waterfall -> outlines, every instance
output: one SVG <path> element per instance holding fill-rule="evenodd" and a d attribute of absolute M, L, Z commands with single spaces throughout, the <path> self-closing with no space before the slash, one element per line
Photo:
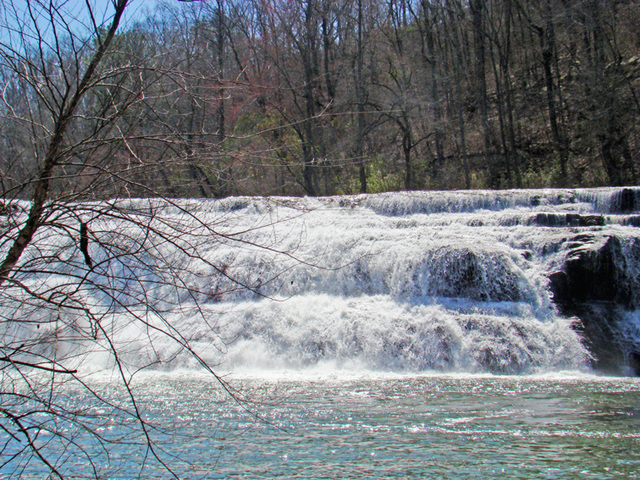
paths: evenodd
<path fill-rule="evenodd" d="M 31 250 L 26 262 L 51 249 L 63 249 L 65 263 L 45 271 L 30 270 L 23 284 L 56 286 L 71 274 L 91 280 L 81 285 L 82 296 L 100 315 L 96 341 L 107 332 L 120 351 L 120 360 L 131 365 L 163 364 L 165 368 L 191 368 L 203 360 L 223 370 L 264 369 L 268 370 L 347 369 L 411 372 L 485 372 L 519 374 L 598 368 L 631 374 L 640 355 L 640 318 L 637 313 L 640 251 L 639 230 L 640 189 L 608 189 L 427 192 L 407 192 L 319 198 L 230 198 L 219 200 L 121 200 L 109 202 L 109 207 L 132 213 L 153 210 L 154 231 L 162 238 L 163 228 L 176 238 L 171 242 L 157 241 L 140 255 L 114 257 L 114 251 L 103 248 L 118 231 L 118 249 L 133 249 L 142 232 L 106 215 L 86 217 L 92 235 L 89 250 L 95 267 L 89 271 L 74 243 L 62 233 L 42 229 L 39 238 L 46 246 Z M 29 335 L 15 326 L 4 326 L 4 337 L 30 335 L 40 320 L 38 335 L 51 335 L 57 322 L 41 323 L 42 310 L 26 309 L 22 319 L 29 319 Z M 98 368 L 108 363 L 107 348 L 79 357 L 78 344 L 65 347 L 60 335 L 57 349 Z M 616 284 L 611 293 L 598 293 L 597 278 L 582 285 L 580 277 L 594 274 L 606 276 L 603 281 Z M 594 340 L 603 324 L 607 328 L 606 346 Z M 125 293 L 117 298 L 104 294 L 107 285 Z M 179 333 L 181 344 L 161 332 L 168 329 Z M 604 358 L 603 352 L 613 347 L 618 352 L 615 358 Z M 182 354 L 186 344 L 201 358 Z M 595 320 L 594 310 L 606 317 L 602 324 Z M 578 290 L 597 292 L 580 299 Z M 166 281 L 178 272 L 179 284 Z M 5 300 L 3 309 L 19 308 Z M 166 271 L 166 259 L 170 259 L 172 272 Z M 89 329 L 78 322 L 74 328 Z"/>

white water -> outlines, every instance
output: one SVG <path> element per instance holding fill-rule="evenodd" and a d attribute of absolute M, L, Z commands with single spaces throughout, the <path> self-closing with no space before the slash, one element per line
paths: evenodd
<path fill-rule="evenodd" d="M 24 262 L 50 252 L 67 261 L 22 277 L 25 284 L 40 292 L 71 288 L 70 274 L 85 276 L 103 289 L 82 285 L 78 293 L 100 319 L 99 343 L 108 335 L 129 370 L 155 363 L 162 368 L 193 368 L 199 363 L 184 351 L 184 344 L 220 371 L 337 370 L 416 372 L 441 371 L 527 374 L 588 369 L 589 354 L 569 319 L 560 317 L 551 301 L 547 275 L 560 268 L 575 235 L 588 233 L 598 240 L 615 234 L 625 246 L 637 240 L 637 229 L 626 225 L 628 216 L 611 212 L 615 189 L 534 191 L 393 193 L 365 196 L 321 198 L 233 198 L 217 201 L 178 201 L 172 206 L 159 201 L 137 200 L 117 202 L 119 212 L 153 210 L 152 226 L 175 237 L 171 244 L 155 233 L 145 240 L 147 250 L 135 258 L 128 254 L 146 233 L 121 220 L 94 215 L 103 206 L 77 206 L 76 211 L 92 229 L 89 251 L 96 267 L 89 273 L 73 237 L 52 229 L 41 229 L 34 248 L 23 258 Z M 100 351 L 86 334 L 93 327 L 79 319 L 62 334 L 59 318 L 42 324 L 43 309 L 21 307 L 21 318 L 40 322 L 40 328 L 4 325 L 4 338 L 55 335 L 56 356 L 70 366 L 97 371 L 114 366 L 109 346 Z M 535 220 L 541 214 L 604 214 L 606 225 L 544 227 Z M 625 333 L 637 343 L 637 315 L 629 311 Z M 11 292 L 12 300 L 5 299 L 3 312 L 8 312 L 25 293 Z M 121 291 L 114 302 L 103 293 L 108 284 Z M 114 259 L 114 248 L 105 252 L 106 245 L 116 245 L 124 256 Z M 154 326 L 173 333 L 169 336 L 154 330 Z M 168 286 L 164 281 L 168 278 L 180 278 Z"/>

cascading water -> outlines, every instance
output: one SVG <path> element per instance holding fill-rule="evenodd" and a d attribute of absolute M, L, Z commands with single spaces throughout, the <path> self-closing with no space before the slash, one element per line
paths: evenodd
<path fill-rule="evenodd" d="M 174 205 L 146 200 L 120 202 L 119 208 L 146 208 L 153 203 L 159 222 L 190 222 L 183 249 L 160 243 L 133 261 L 127 256 L 111 260 L 99 241 L 122 227 L 106 216 L 89 220 L 93 238 L 89 250 L 95 264 L 104 266 L 77 275 L 87 275 L 95 285 L 116 279 L 119 288 L 153 306 L 144 323 L 124 320 L 139 307 L 105 297 L 100 288 L 86 288 L 82 295 L 101 312 L 101 329 L 109 332 L 124 364 L 144 366 L 161 360 L 168 368 L 193 366 L 194 358 L 180 353 L 186 343 L 204 360 L 222 370 L 264 369 L 281 370 L 353 369 L 413 372 L 438 371 L 511 373 L 515 374 L 588 369 L 606 348 L 589 337 L 597 330 L 593 318 L 580 318 L 591 298 L 575 300 L 576 274 L 570 269 L 572 259 L 601 251 L 603 242 L 615 237 L 617 255 L 605 272 L 626 290 L 625 298 L 607 297 L 607 311 L 616 319 L 608 323 L 608 342 L 614 342 L 621 354 L 605 366 L 629 373 L 640 347 L 640 320 L 636 310 L 640 272 L 638 265 L 638 191 L 631 189 L 595 189 L 587 190 L 549 190 L 394 193 L 324 198 L 232 198 L 216 201 L 181 201 Z M 170 258 L 186 288 L 156 281 L 153 266 L 157 258 Z M 62 272 L 33 273 L 27 283 L 56 283 Z M 98 369 L 109 362 L 98 351 L 80 358 Z M 180 333 L 182 346 L 155 329 L 155 321 Z M 78 346 L 65 347 L 63 335 L 55 347 L 78 358 Z M 82 253 L 70 246 L 71 263 L 82 266 Z M 221 233 L 216 237 L 206 236 L 205 225 Z M 577 276 L 599 271 L 582 267 Z M 110 276 L 102 275 L 100 268 L 108 269 Z M 52 334 L 43 326 L 40 335 Z M 196 245 L 197 257 L 188 250 Z M 26 313 L 35 319 L 38 311 Z"/>

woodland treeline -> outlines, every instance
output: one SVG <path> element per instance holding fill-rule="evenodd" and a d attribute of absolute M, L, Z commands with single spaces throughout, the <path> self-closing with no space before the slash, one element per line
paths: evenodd
<path fill-rule="evenodd" d="M 58 198 L 107 198 L 117 196 L 223 197 L 230 195 L 326 195 L 393 190 L 586 186 L 637 184 L 640 173 L 640 2 L 630 0 L 209 0 L 165 3 L 116 34 L 94 83 L 68 121 L 59 160 L 51 174 L 52 193 Z M 75 40 L 43 33 L 37 43 L 27 41 L 31 33 L 10 22 L 12 34 L 4 36 L 1 61 L 0 156 L 2 197 L 29 197 L 51 134 L 50 119 L 65 101 L 64 96 L 85 66 L 94 38 L 81 45 Z"/>

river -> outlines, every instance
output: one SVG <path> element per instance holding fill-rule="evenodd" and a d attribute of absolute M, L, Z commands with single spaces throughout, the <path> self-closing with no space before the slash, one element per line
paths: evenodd
<path fill-rule="evenodd" d="M 637 379 L 560 374 L 541 376 L 445 375 L 409 375 L 358 373 L 306 374 L 287 372 L 265 375 L 236 375 L 231 381 L 244 400 L 238 403 L 209 376 L 187 372 L 143 375 L 138 381 L 138 403 L 154 428 L 151 432 L 161 457 L 180 478 L 223 479 L 227 478 L 338 479 L 423 478 L 461 479 L 472 478 L 578 479 L 637 478 L 640 473 L 640 383 Z M 100 475 L 110 479 L 169 478 L 169 473 L 149 456 L 143 437 L 117 422 L 108 422 L 98 429 L 106 440 L 126 440 L 123 444 L 110 445 L 108 458 L 89 436 L 80 437 L 97 463 Z M 91 473 L 84 459 L 72 456 L 63 463 L 63 471 Z M 121 391 L 106 388 L 109 400 L 126 401 Z M 35 465 L 22 478 L 42 478 L 42 468 Z M 86 407 L 94 402 L 81 394 L 68 400 Z M 104 406 L 98 405 L 89 413 L 104 417 Z M 150 468 L 139 473 L 145 455 Z M 107 384 L 95 383 L 98 391 Z"/>

